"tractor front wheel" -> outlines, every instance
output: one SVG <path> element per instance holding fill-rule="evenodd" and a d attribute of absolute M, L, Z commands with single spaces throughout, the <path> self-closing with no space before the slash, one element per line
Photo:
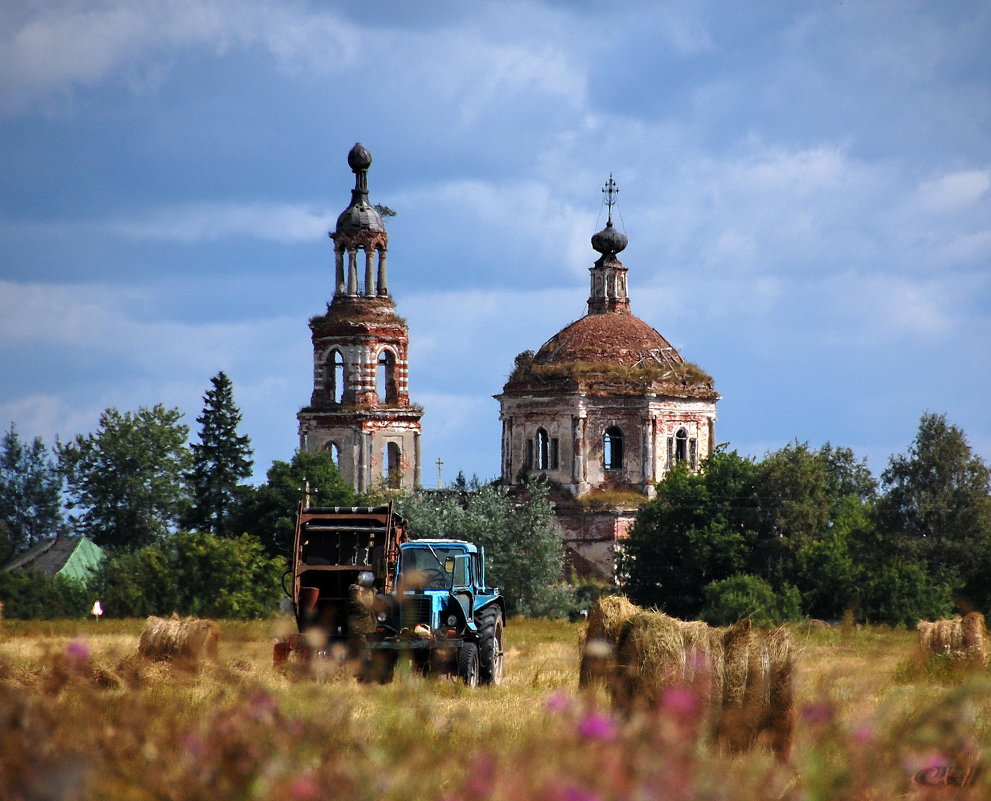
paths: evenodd
<path fill-rule="evenodd" d="M 479 680 L 479 654 L 477 645 L 472 642 L 465 642 L 458 651 L 458 675 L 465 684 L 470 687 L 477 687 Z"/>

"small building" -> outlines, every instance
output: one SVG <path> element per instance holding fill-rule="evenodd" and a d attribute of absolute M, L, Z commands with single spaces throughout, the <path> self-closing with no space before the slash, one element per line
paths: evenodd
<path fill-rule="evenodd" d="M 586 315 L 561 329 L 538 349 L 517 355 L 515 367 L 498 399 L 503 427 L 501 476 L 504 484 L 518 485 L 525 476 L 542 475 L 557 487 L 557 517 L 566 533 L 565 542 L 575 573 L 613 579 L 616 547 L 631 525 L 637 505 L 655 494 L 655 486 L 675 464 L 684 463 L 694 471 L 714 449 L 717 393 L 710 375 L 684 359 L 658 331 L 631 313 L 626 268 L 616 257 L 629 242 L 613 225 L 611 213 L 616 189 L 611 177 L 605 188 L 609 212 L 606 227 L 591 238 L 592 248 L 601 255 L 590 269 L 590 290 Z"/>
<path fill-rule="evenodd" d="M 103 549 L 84 536 L 61 536 L 56 538 L 38 543 L 16 557 L 0 568 L 4 572 L 11 572 L 33 570 L 48 576 L 58 576 L 83 582 L 87 580 L 103 559 Z"/>
<path fill-rule="evenodd" d="M 309 452 L 330 451 L 343 479 L 363 493 L 377 486 L 409 490 L 420 484 L 422 408 L 411 404 L 408 389 L 408 326 L 396 313 L 387 282 L 388 235 L 380 212 L 369 202 L 367 176 L 373 157 L 360 142 L 348 153 L 348 164 L 356 176 L 351 202 L 338 218 L 335 230 L 330 236 L 334 243 L 335 268 L 334 295 L 325 312 L 309 320 L 313 350 L 313 389 L 309 404 L 297 413 L 300 449 Z"/>

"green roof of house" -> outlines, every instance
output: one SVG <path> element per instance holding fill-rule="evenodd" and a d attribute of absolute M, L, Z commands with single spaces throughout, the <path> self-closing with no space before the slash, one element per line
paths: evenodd
<path fill-rule="evenodd" d="M 34 570 L 50 576 L 58 575 L 85 582 L 103 559 L 103 549 L 87 538 L 77 537 L 61 537 L 39 543 L 4 565 L 2 569 L 5 573 L 20 570 Z"/>

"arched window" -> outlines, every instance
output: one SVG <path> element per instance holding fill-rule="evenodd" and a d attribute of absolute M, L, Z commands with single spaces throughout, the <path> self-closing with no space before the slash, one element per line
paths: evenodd
<path fill-rule="evenodd" d="M 323 449 L 329 453 L 336 467 L 340 470 L 341 458 L 341 449 L 337 442 L 330 440 L 324 444 Z"/>
<path fill-rule="evenodd" d="M 615 426 L 606 429 L 603 440 L 604 462 L 605 469 L 610 470 L 619 470 L 623 468 L 623 433 L 621 429 Z"/>
<path fill-rule="evenodd" d="M 536 434 L 536 464 L 535 466 L 537 470 L 547 470 L 549 467 L 549 439 L 547 431 L 542 428 L 538 428 Z"/>
<path fill-rule="evenodd" d="M 336 403 L 341 403 L 344 395 L 346 377 L 345 368 L 345 363 L 342 355 L 339 350 L 335 349 L 329 354 L 326 365 L 326 382 L 328 392 L 332 401 Z"/>
<path fill-rule="evenodd" d="M 387 443 L 383 457 L 383 478 L 388 488 L 397 489 L 401 487 L 401 450 L 399 444 L 394 442 Z"/>
<path fill-rule="evenodd" d="M 395 403 L 397 398 L 397 390 L 395 376 L 395 356 L 390 350 L 383 350 L 380 354 L 378 360 L 378 367 L 376 375 L 376 391 L 380 402 L 387 403 Z"/>
<path fill-rule="evenodd" d="M 677 431 L 675 438 L 675 462 L 680 463 L 688 460 L 688 436 L 686 430 L 682 428 Z"/>

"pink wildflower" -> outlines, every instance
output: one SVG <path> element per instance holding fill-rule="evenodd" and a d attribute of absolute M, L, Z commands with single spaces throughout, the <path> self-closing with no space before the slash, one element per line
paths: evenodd
<path fill-rule="evenodd" d="M 578 728 L 578 733 L 585 739 L 605 741 L 611 740 L 615 736 L 616 730 L 616 726 L 614 720 L 607 716 L 596 713 L 591 713 L 580 722 Z"/>
<path fill-rule="evenodd" d="M 675 713 L 680 717 L 689 718 L 694 717 L 700 710 L 700 699 L 696 693 L 687 688 L 681 687 L 670 687 L 663 692 L 661 701 L 664 707 Z"/>
<path fill-rule="evenodd" d="M 86 644 L 79 640 L 73 640 L 67 645 L 65 653 L 68 661 L 72 666 L 78 666 L 87 661 L 90 657 L 90 651 Z"/>
<path fill-rule="evenodd" d="M 563 801 L 601 801 L 601 796 L 594 792 L 575 785 L 567 785 L 562 790 L 559 797 Z"/>
<path fill-rule="evenodd" d="M 833 716 L 833 711 L 832 706 L 826 703 L 815 703 L 804 706 L 800 713 L 802 720 L 811 724 L 825 724 L 831 721 Z"/>
<path fill-rule="evenodd" d="M 567 710 L 570 705 L 570 698 L 565 692 L 557 691 L 548 696 L 545 703 L 545 707 L 548 712 L 558 713 Z"/>
<path fill-rule="evenodd" d="M 295 801 L 313 801 L 322 797 L 323 793 L 323 788 L 321 784 L 316 778 L 308 774 L 296 778 L 292 780 L 289 786 L 288 791 L 289 798 Z"/>

